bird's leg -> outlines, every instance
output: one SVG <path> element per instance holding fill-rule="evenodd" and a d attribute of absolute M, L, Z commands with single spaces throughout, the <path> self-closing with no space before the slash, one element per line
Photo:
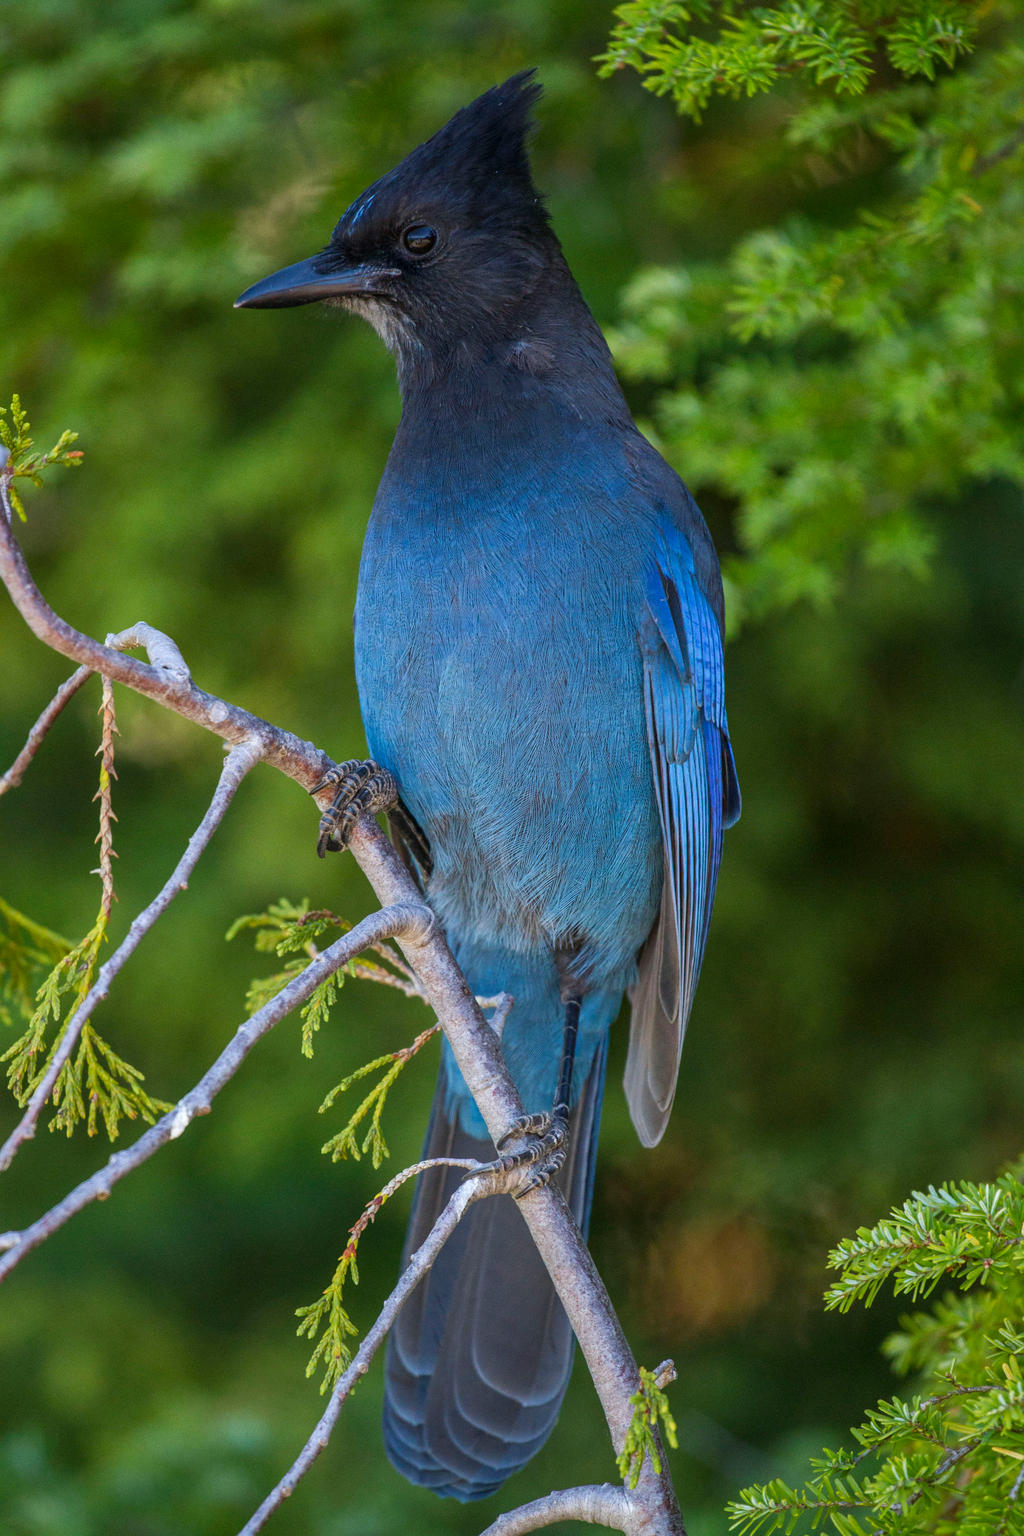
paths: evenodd
<path fill-rule="evenodd" d="M 562 1054 L 557 1092 L 552 1112 L 553 1121 L 560 1121 L 566 1127 L 568 1123 L 572 1082 L 582 998 L 577 994 L 567 999 L 563 1035 Z"/>
<path fill-rule="evenodd" d="M 517 1168 L 531 1168 L 535 1171 L 515 1193 L 517 1199 L 535 1188 L 546 1185 L 564 1163 L 567 1151 L 568 1127 L 572 1081 L 582 998 L 576 994 L 566 1001 L 560 1070 L 554 1103 L 550 1114 L 523 1116 L 496 1143 L 498 1152 L 511 1141 L 523 1137 L 530 1138 L 531 1144 L 520 1152 L 499 1157 L 500 1166 L 507 1171 Z"/>
<path fill-rule="evenodd" d="M 433 858 L 428 838 L 418 822 L 399 797 L 388 811 L 388 818 L 393 840 L 398 843 L 400 853 L 404 848 L 412 857 L 425 879 L 429 879 L 433 869 Z"/>
<path fill-rule="evenodd" d="M 393 775 L 372 760 L 350 760 L 330 769 L 311 792 L 315 795 L 331 785 L 337 786 L 333 801 L 321 817 L 316 853 L 322 858 L 329 851 L 339 851 L 346 846 L 352 828 L 360 815 L 392 810 L 399 802 L 398 785 Z"/>

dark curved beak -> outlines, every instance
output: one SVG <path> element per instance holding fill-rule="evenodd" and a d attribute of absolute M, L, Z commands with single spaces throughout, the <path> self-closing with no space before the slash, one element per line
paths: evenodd
<path fill-rule="evenodd" d="M 323 271 L 324 256 L 316 256 L 286 267 L 251 286 L 235 301 L 234 308 L 265 308 L 288 307 L 310 303 L 337 296 L 374 293 L 381 278 L 401 275 L 395 270 L 370 265 L 340 266 L 334 271 Z"/>

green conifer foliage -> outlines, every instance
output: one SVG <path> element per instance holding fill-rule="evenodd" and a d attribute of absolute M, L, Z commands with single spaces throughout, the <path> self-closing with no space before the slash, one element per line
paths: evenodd
<path fill-rule="evenodd" d="M 888 6 L 820 0 L 733 12 L 711 0 L 691 7 L 634 0 L 621 8 L 602 70 L 636 67 L 650 91 L 671 96 L 680 111 L 698 120 L 712 99 L 775 92 L 780 169 L 829 192 L 829 217 L 816 217 L 806 208 L 743 235 L 723 260 L 642 271 L 627 292 L 616 353 L 628 376 L 655 385 L 651 411 L 658 433 L 695 488 L 725 496 L 737 509 L 741 553 L 728 562 L 732 624 L 803 598 L 825 601 L 837 594 L 851 565 L 890 566 L 919 574 L 933 549 L 928 504 L 998 476 L 1024 487 L 1024 347 L 1019 320 L 1024 294 L 1024 101 L 1024 30 L 1019 6 L 907 0 Z M 848 206 L 835 218 L 838 191 Z"/>
<path fill-rule="evenodd" d="M 1006 1536 L 1024 1530 L 1024 1285 L 1024 1188 L 1019 1165 L 991 1184 L 953 1183 L 915 1194 L 878 1224 L 841 1243 L 829 1257 L 840 1276 L 827 1291 L 827 1305 L 846 1311 L 857 1301 L 869 1303 L 890 1283 L 897 1295 L 929 1296 L 945 1281 L 959 1286 L 927 1310 L 904 1317 L 885 1349 L 898 1373 L 913 1376 L 914 1394 L 880 1401 L 852 1432 L 853 1447 L 820 1454 L 803 1488 L 794 1488 L 781 1478 L 747 1488 L 729 1506 L 730 1525 L 741 1536 L 828 1528 L 841 1536 L 866 1536 L 876 1530 L 898 1536 Z"/>

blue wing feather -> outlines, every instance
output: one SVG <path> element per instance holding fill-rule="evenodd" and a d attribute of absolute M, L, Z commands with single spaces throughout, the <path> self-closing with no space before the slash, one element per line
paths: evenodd
<path fill-rule="evenodd" d="M 666 529 L 646 585 L 647 613 L 641 634 L 648 741 L 665 853 L 663 896 L 658 922 L 641 958 L 639 979 L 633 994 L 633 1017 L 625 1084 L 635 1125 L 646 1145 L 660 1140 L 672 1103 L 681 1047 L 707 940 L 725 826 L 738 819 L 740 801 L 725 712 L 723 643 L 717 616 L 697 580 L 690 546 L 678 530 Z"/>

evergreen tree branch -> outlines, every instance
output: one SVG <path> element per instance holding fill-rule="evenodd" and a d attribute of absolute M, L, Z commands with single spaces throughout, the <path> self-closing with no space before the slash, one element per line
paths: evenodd
<path fill-rule="evenodd" d="M 258 760 L 258 753 L 250 743 L 232 748 L 225 761 L 215 792 L 205 813 L 169 878 L 155 898 L 133 921 L 123 942 L 100 969 L 95 982 L 68 1022 L 61 1039 L 42 1077 L 34 1089 L 20 1121 L 0 1149 L 0 1174 L 9 1167 L 21 1145 L 34 1136 L 39 1116 L 61 1071 L 73 1052 L 84 1026 L 99 1003 L 107 997 L 111 983 L 146 935 L 177 895 L 185 889 L 199 859 L 209 844 L 243 779 Z"/>

